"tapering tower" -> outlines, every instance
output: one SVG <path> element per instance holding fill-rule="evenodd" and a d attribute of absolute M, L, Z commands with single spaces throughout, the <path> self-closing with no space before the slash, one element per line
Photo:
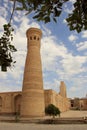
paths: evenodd
<path fill-rule="evenodd" d="M 67 98 L 66 87 L 65 83 L 63 82 L 65 81 L 61 81 L 60 84 L 60 95 L 65 98 Z"/>
<path fill-rule="evenodd" d="M 42 68 L 40 52 L 40 45 L 42 33 L 40 29 L 35 28 L 32 28 L 28 29 L 26 33 L 27 37 L 27 51 L 28 49 L 26 60 L 24 74 L 23 84 L 22 93 L 22 97 L 21 112 L 21 116 L 26 117 L 34 117 L 43 116 L 44 114 L 45 103 L 44 102 L 44 96 L 43 83 L 42 72 Z"/>

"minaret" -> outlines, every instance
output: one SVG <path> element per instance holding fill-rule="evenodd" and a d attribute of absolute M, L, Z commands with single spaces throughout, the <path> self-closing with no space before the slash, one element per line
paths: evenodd
<path fill-rule="evenodd" d="M 60 86 L 60 95 L 65 98 L 67 98 L 66 90 L 66 86 L 64 82 L 65 81 L 61 81 Z"/>
<path fill-rule="evenodd" d="M 35 28 L 32 28 L 28 29 L 26 33 L 27 37 L 27 52 L 28 50 L 27 54 L 25 66 L 24 75 L 23 84 L 22 93 L 22 97 L 21 112 L 21 116 L 24 117 L 35 117 L 44 116 L 44 110 L 45 106 L 44 99 L 43 80 L 42 75 L 42 68 L 40 52 L 40 44 L 42 33 L 40 29 Z"/>

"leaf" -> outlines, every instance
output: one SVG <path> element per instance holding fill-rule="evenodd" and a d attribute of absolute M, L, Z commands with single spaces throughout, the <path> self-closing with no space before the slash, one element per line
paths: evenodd
<path fill-rule="evenodd" d="M 51 22 L 50 21 L 50 17 L 48 16 L 44 18 L 45 23 Z"/>
<path fill-rule="evenodd" d="M 11 37 L 11 42 L 13 39 L 13 37 Z"/>
<path fill-rule="evenodd" d="M 20 10 L 21 11 L 25 9 L 22 7 L 16 7 L 16 10 Z"/>
<path fill-rule="evenodd" d="M 55 17 L 53 19 L 57 24 L 57 21 Z"/>

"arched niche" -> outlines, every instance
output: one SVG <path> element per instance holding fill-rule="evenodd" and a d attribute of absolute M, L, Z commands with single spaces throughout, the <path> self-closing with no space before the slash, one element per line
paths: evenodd
<path fill-rule="evenodd" d="M 0 113 L 2 109 L 2 97 L 0 95 Z"/>
<path fill-rule="evenodd" d="M 20 114 L 21 102 L 22 95 L 20 94 L 19 94 L 15 96 L 14 101 L 15 113 L 16 114 Z"/>

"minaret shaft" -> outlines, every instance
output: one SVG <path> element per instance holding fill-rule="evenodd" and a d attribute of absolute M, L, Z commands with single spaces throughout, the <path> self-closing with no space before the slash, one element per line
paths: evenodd
<path fill-rule="evenodd" d="M 45 108 L 44 101 L 44 93 L 43 86 L 42 69 L 41 61 L 40 50 L 40 46 L 41 34 L 42 36 L 41 30 L 34 28 L 30 28 L 27 32 L 27 38 L 28 44 L 27 46 L 28 50 L 26 60 L 24 74 L 23 84 L 22 93 L 22 101 L 21 112 L 21 116 L 27 116 L 31 117 L 42 116 L 44 115 L 44 106 Z"/>
<path fill-rule="evenodd" d="M 29 89 L 42 89 L 43 87 L 42 71 L 41 64 L 40 53 L 38 49 L 38 47 L 33 47 L 33 46 L 29 48 L 30 50 L 27 55 L 26 61 L 26 65 L 24 75 L 24 79 L 23 86 L 26 86 L 24 87 L 23 87 L 23 91 L 25 91 Z"/>

